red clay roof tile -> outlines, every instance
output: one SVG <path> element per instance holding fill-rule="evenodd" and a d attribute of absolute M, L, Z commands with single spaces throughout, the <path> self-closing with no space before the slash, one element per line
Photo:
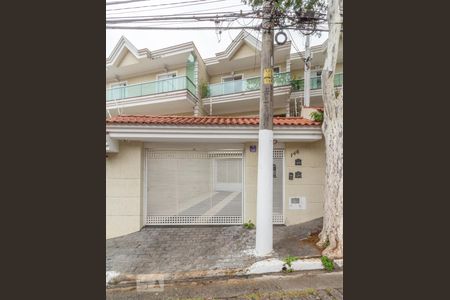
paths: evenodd
<path fill-rule="evenodd" d="M 138 115 L 124 115 L 120 116 L 116 116 L 106 119 L 106 124 L 124 124 L 157 125 L 245 125 L 252 126 L 259 125 L 259 117 L 255 116 L 196 116 L 198 117 L 190 116 L 160 116 Z M 317 126 L 322 123 L 299 117 L 273 117 L 273 124 L 276 126 Z"/>

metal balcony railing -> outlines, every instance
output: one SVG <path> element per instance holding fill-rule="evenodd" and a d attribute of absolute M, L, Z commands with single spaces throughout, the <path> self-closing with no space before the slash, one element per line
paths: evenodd
<path fill-rule="evenodd" d="M 253 78 L 231 81 L 220 83 L 212 84 L 208 85 L 208 86 L 203 97 L 213 97 L 225 95 L 229 94 L 260 90 L 260 77 L 253 77 Z M 290 73 L 274 73 L 274 87 L 281 86 L 290 85 Z"/>
<path fill-rule="evenodd" d="M 186 76 L 180 76 L 167 79 L 160 80 L 135 84 L 119 87 L 111 88 L 106 90 L 106 101 L 117 100 L 123 99 L 143 96 L 176 91 L 183 90 L 189 90 L 192 95 L 196 95 L 196 87 L 194 83 Z"/>
<path fill-rule="evenodd" d="M 304 79 L 299 79 L 297 80 L 292 80 L 293 91 L 304 91 Z M 312 77 L 310 78 L 311 82 L 311 90 L 317 89 L 321 89 L 322 88 L 321 81 L 321 77 Z M 336 73 L 334 77 L 334 85 L 335 87 L 339 87 L 343 86 L 343 73 Z"/>

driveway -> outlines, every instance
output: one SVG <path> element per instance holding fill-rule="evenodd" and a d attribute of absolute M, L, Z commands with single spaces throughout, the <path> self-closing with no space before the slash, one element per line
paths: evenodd
<path fill-rule="evenodd" d="M 192 272 L 198 272 L 198 276 L 205 276 L 205 272 L 217 272 L 221 274 L 233 274 L 250 266 L 257 261 L 266 258 L 258 258 L 253 255 L 253 251 L 255 243 L 255 230 L 249 230 L 239 226 L 149 226 L 136 233 L 106 240 L 106 271 L 112 271 L 129 274 L 148 274 L 160 273 L 165 274 L 166 278 L 170 278 L 169 274 Z M 272 256 L 281 259 L 286 256 L 291 255 L 304 257 L 321 255 L 319 249 L 312 243 L 300 240 L 307 238 L 312 233 L 320 231 L 322 224 L 322 218 L 292 226 L 274 225 L 274 252 Z"/>

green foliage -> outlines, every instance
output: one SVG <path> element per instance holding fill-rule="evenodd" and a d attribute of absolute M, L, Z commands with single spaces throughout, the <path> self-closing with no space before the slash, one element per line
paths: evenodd
<path fill-rule="evenodd" d="M 299 257 L 289 255 L 283 259 L 284 262 L 282 271 L 287 272 L 293 272 L 292 266 L 292 262 L 293 262 L 299 259 Z"/>
<path fill-rule="evenodd" d="M 208 84 L 204 82 L 202 83 L 201 83 L 199 87 L 200 87 L 200 89 L 201 97 L 204 98 L 209 96 Z"/>
<path fill-rule="evenodd" d="M 311 112 L 310 115 L 313 120 L 317 122 L 323 122 L 324 114 L 322 111 L 313 111 L 315 112 Z"/>
<path fill-rule="evenodd" d="M 244 228 L 249 229 L 254 229 L 255 227 L 255 226 L 250 219 L 248 222 L 243 224 Z"/>
<path fill-rule="evenodd" d="M 321 259 L 322 264 L 327 271 L 333 271 L 334 269 L 334 263 L 332 259 L 330 259 L 326 256 L 322 256 Z"/>
<path fill-rule="evenodd" d="M 259 77 L 257 78 L 251 78 L 246 80 L 247 84 L 247 90 L 252 90 L 259 89 L 260 87 L 260 79 Z"/>
<path fill-rule="evenodd" d="M 294 91 L 299 91 L 303 89 L 304 85 L 303 80 L 296 79 L 292 79 L 291 81 L 291 85 Z"/>
<path fill-rule="evenodd" d="M 304 11 L 314 11 L 319 12 L 323 11 L 326 7 L 326 1 L 322 0 L 279 0 L 275 2 L 275 6 L 282 11 L 285 11 L 291 9 L 297 11 L 301 10 Z M 265 0 L 241 0 L 244 4 L 253 6 L 251 8 L 257 8 L 262 6 Z"/>

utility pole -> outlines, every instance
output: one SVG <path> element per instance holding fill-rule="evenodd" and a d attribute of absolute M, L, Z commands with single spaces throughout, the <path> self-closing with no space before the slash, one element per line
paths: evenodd
<path fill-rule="evenodd" d="M 311 65 L 310 62 L 311 58 L 310 47 L 310 35 L 306 35 L 305 48 L 304 72 L 304 106 L 309 107 L 310 105 L 310 85 L 311 87 L 310 70 Z"/>
<path fill-rule="evenodd" d="M 257 206 L 256 229 L 256 246 L 255 248 L 257 256 L 265 256 L 272 252 L 273 248 L 273 223 L 272 219 L 273 209 L 273 69 L 274 59 L 273 55 L 274 37 L 274 26 L 272 18 L 273 0 L 265 0 L 263 6 L 262 36 L 261 63 L 261 81 L 259 127 L 258 146 L 258 163 L 257 186 Z"/>

